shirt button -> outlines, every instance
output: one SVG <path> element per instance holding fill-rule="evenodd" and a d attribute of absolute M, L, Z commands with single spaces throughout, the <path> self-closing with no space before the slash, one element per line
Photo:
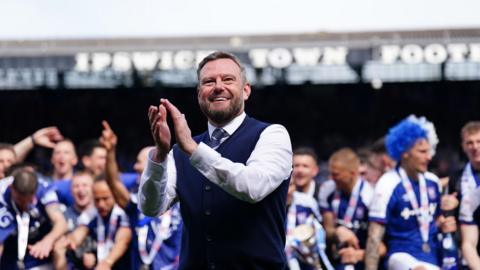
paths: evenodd
<path fill-rule="evenodd" d="M 207 209 L 208 210 L 205 210 L 204 214 L 208 216 L 212 215 L 211 214 L 211 210 Z"/>
<path fill-rule="evenodd" d="M 211 186 L 209 185 L 207 185 L 204 187 L 205 191 L 210 191 L 211 190 Z"/>

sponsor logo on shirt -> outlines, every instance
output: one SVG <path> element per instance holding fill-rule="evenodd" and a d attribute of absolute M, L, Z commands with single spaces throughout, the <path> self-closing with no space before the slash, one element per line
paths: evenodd
<path fill-rule="evenodd" d="M 407 220 L 411 217 L 414 217 L 419 214 L 419 209 L 415 210 L 408 208 L 410 207 L 405 207 L 401 212 L 400 216 L 401 215 L 405 220 Z M 433 216 L 435 212 L 437 205 L 437 203 L 430 203 L 429 206 L 429 211 L 430 221 L 433 220 Z"/>

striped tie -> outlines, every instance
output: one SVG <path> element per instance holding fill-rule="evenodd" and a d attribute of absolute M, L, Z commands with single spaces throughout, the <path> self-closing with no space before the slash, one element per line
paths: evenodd
<path fill-rule="evenodd" d="M 215 149 L 220 143 L 222 139 L 228 136 L 228 133 L 222 129 L 220 128 L 216 128 L 212 133 L 210 140 L 211 141 L 207 144 L 212 148 Z"/>

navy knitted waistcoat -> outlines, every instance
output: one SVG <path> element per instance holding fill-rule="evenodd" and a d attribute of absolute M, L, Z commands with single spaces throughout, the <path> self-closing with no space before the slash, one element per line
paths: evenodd
<path fill-rule="evenodd" d="M 184 224 L 183 230 L 179 269 L 240 269 L 244 270 L 267 269 L 287 269 L 286 257 L 284 252 L 285 238 L 286 199 L 288 186 L 288 181 L 283 181 L 278 188 L 261 201 L 253 204 L 240 200 L 229 194 L 199 173 L 190 163 L 188 156 L 175 146 L 173 150 L 177 172 L 177 192 Z M 254 148 L 261 133 L 268 125 L 247 116 L 239 128 L 216 149 L 220 154 L 233 162 L 245 164 Z M 208 142 L 208 131 L 194 138 L 198 142 Z"/>

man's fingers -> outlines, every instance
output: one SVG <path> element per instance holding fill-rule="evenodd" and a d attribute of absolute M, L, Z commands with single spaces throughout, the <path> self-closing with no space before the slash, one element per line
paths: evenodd
<path fill-rule="evenodd" d="M 109 131 L 113 131 L 112 130 L 109 124 L 106 120 L 103 120 L 102 123 L 104 129 Z"/>
<path fill-rule="evenodd" d="M 152 129 L 152 133 L 154 137 L 154 138 L 158 138 L 159 136 L 160 123 L 156 123 L 153 127 Z"/>
<path fill-rule="evenodd" d="M 52 142 L 45 142 L 44 145 L 44 147 L 49 148 L 54 148 L 56 144 Z"/>
<path fill-rule="evenodd" d="M 359 243 L 357 239 L 352 238 L 348 240 L 347 243 L 352 247 L 356 249 L 360 248 L 359 247 Z"/>
<path fill-rule="evenodd" d="M 179 111 L 177 107 L 172 104 L 168 99 L 161 99 L 162 106 L 163 104 L 171 115 L 173 120 L 175 121 L 178 118 L 183 116 L 183 114 Z"/>
<path fill-rule="evenodd" d="M 164 105 L 160 105 L 159 108 L 159 113 L 157 114 L 159 117 L 161 122 L 162 121 L 166 121 L 167 115 L 167 110 Z"/>
<path fill-rule="evenodd" d="M 342 256 L 350 250 L 350 248 L 346 247 L 348 248 L 343 248 L 339 250 L 338 254 L 341 256 Z"/>
<path fill-rule="evenodd" d="M 358 248 L 359 244 L 359 241 L 357 237 L 355 235 L 352 239 L 351 244 L 356 248 Z"/>
<path fill-rule="evenodd" d="M 158 112 L 157 114 L 154 115 L 152 120 L 151 121 L 151 129 L 153 133 L 153 130 L 157 128 L 157 126 L 159 123 L 160 116 Z"/>
<path fill-rule="evenodd" d="M 158 108 L 155 106 L 150 106 L 148 111 L 148 115 L 150 123 L 152 124 L 154 119 L 155 115 L 157 115 L 158 111 Z"/>

